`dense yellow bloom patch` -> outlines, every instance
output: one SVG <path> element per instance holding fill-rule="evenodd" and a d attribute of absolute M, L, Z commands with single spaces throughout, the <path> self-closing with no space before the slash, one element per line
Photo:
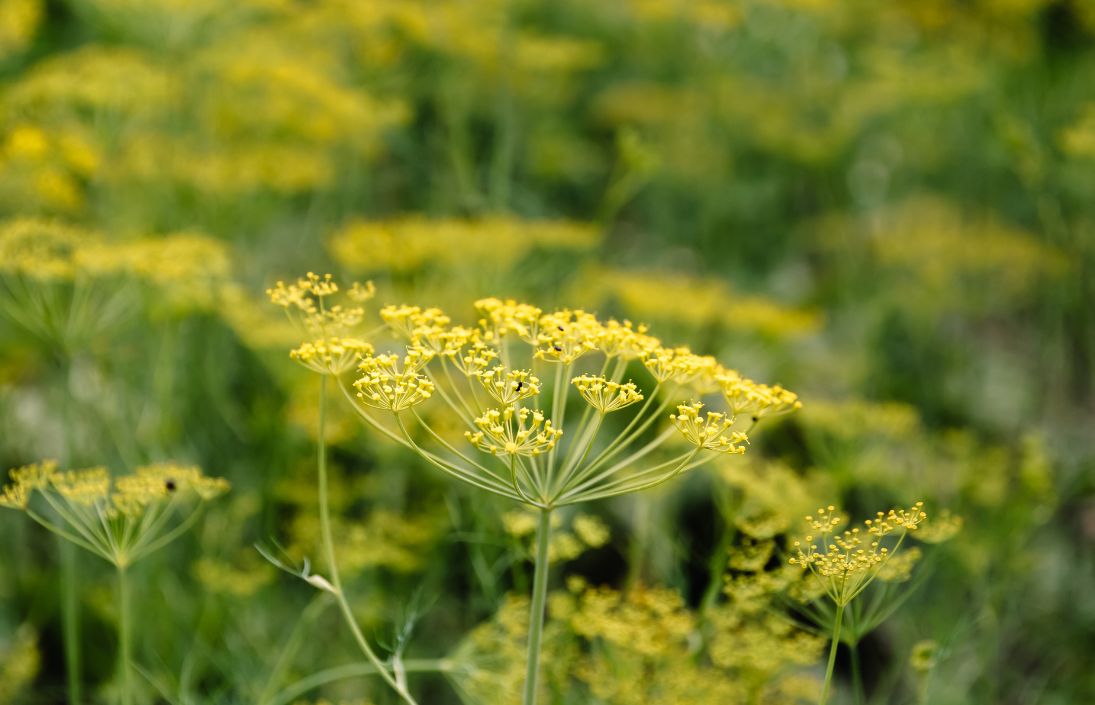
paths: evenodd
<path fill-rule="evenodd" d="M 563 250 L 591 248 L 599 242 L 600 234 L 595 226 L 561 221 L 524 221 L 513 217 L 497 216 L 474 220 L 438 220 L 414 216 L 389 221 L 352 223 L 336 233 L 331 242 L 332 251 L 339 262 L 356 271 L 369 272 L 382 270 L 407 271 L 428 267 L 454 268 L 471 263 L 507 266 L 536 248 Z"/>

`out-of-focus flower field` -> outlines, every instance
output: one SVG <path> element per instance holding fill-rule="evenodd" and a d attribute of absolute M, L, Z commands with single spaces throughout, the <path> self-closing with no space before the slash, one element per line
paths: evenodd
<path fill-rule="evenodd" d="M 591 312 L 606 366 L 574 389 L 563 438 L 597 407 L 611 356 L 606 330 L 663 336 L 666 356 L 713 356 L 729 367 L 690 377 L 680 404 L 752 378 L 795 391 L 802 408 L 706 446 L 688 431 L 699 407 L 669 407 L 635 438 L 680 431 L 698 446 L 672 480 L 632 494 L 591 493 L 553 512 L 539 688 L 539 705 L 776 705 L 785 704 L 1076 705 L 1095 701 L 1095 6 L 1088 0 L 554 0 L 0 0 L 0 471 L 24 467 L 0 488 L 0 703 L 365 704 L 407 702 L 365 657 L 336 602 L 339 597 L 396 683 L 423 705 L 515 705 L 522 702 L 538 520 L 531 501 L 540 452 L 555 460 L 553 431 L 532 437 L 527 484 L 517 474 L 492 495 L 448 477 L 417 443 L 504 456 L 507 446 L 464 428 L 459 405 L 428 399 L 413 435 L 375 434 L 345 398 L 295 362 L 323 359 L 264 292 L 310 272 L 333 272 L 382 341 L 403 323 L 415 340 L 450 321 L 384 305 L 440 306 L 453 322 L 504 337 L 497 313 L 509 297 L 568 314 L 544 316 L 531 369 L 546 383 L 572 348 L 556 332 Z M 795 547 L 829 506 L 856 521 L 922 500 L 927 519 L 895 556 L 863 555 L 872 582 L 848 609 L 824 693 L 834 612 L 824 598 L 827 561 Z M 654 397 L 662 382 L 650 348 L 619 358 L 616 405 Z M 366 394 L 398 374 L 359 343 L 335 354 L 365 355 Z M 316 496 L 317 441 L 330 468 L 329 525 Z M 330 527 L 342 584 L 323 548 Z M 718 458 L 691 470 L 694 454 L 714 449 Z"/>

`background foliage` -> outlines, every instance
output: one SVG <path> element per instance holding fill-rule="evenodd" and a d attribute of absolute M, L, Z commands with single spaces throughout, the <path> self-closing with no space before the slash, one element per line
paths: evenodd
<path fill-rule="evenodd" d="M 292 556 L 316 555 L 313 466 L 316 391 L 285 353 L 294 336 L 260 295 L 275 279 L 328 269 L 377 282 L 379 301 L 436 304 L 462 319 L 481 296 L 513 296 L 656 324 L 659 333 L 799 392 L 804 411 L 764 431 L 748 454 L 650 495 L 589 506 L 601 523 L 575 525 L 554 586 L 553 624 L 588 624 L 610 660 L 585 659 L 579 681 L 623 684 L 632 657 L 679 678 L 664 702 L 735 702 L 722 674 L 688 672 L 674 646 L 704 605 L 720 601 L 728 548 L 767 525 L 776 536 L 818 504 L 840 504 L 856 515 L 919 499 L 964 518 L 962 533 L 930 553 L 910 599 L 860 646 L 866 699 L 890 703 L 1074 703 L 1094 701 L 1095 586 L 1095 313 L 1095 8 L 1085 0 L 735 0 L 584 2 L 269 0 L 3 0 L 0 22 L 0 457 L 9 467 L 47 456 L 73 467 L 105 463 L 117 472 L 163 458 L 195 463 L 234 484 L 192 535 L 140 565 L 138 655 L 146 694 L 172 702 L 256 702 L 315 672 L 352 662 L 352 645 L 324 600 L 261 561 L 251 544 L 278 540 Z M 511 507 L 472 495 L 364 430 L 341 408 L 331 424 L 342 552 L 361 619 L 378 635 L 415 622 L 407 651 L 413 657 L 503 661 L 520 645 L 506 616 L 530 576 L 522 520 Z M 12 511 L 0 517 L 0 702 L 55 703 L 64 699 L 57 544 Z M 85 680 L 92 695 L 110 692 L 114 635 L 108 570 L 86 554 L 77 558 Z M 416 677 L 424 703 L 477 702 L 501 681 L 449 674 Z M 739 623 L 707 622 L 736 636 L 719 664 L 741 682 L 769 677 Z M 364 678 L 344 678 L 298 696 L 384 699 Z M 667 648 L 655 653 L 612 652 L 617 618 Z M 582 702 L 654 702 L 648 694 L 596 690 Z M 576 656 L 559 625 L 556 683 Z"/>

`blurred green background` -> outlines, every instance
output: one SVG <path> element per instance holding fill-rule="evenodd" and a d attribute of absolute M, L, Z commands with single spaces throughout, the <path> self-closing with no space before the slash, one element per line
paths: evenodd
<path fill-rule="evenodd" d="M 761 432 L 745 461 L 693 475 L 649 498 L 589 506 L 612 531 L 607 545 L 582 547 L 556 573 L 618 588 L 636 580 L 673 589 L 690 609 L 699 607 L 740 522 L 773 518 L 780 527 L 819 504 L 839 504 L 858 516 L 919 499 L 964 518 L 962 533 L 934 551 L 910 599 L 862 645 L 864 703 L 1095 703 L 1095 16 L 1091 0 L 638 0 L 600 3 L 479 0 L 0 0 L 0 458 L 7 468 L 49 456 L 71 467 L 105 464 L 118 473 L 152 459 L 193 462 L 234 484 L 193 533 L 140 565 L 138 660 L 148 701 L 249 704 L 323 669 L 353 661 L 353 645 L 328 604 L 260 559 L 251 544 L 279 540 L 293 556 L 315 555 L 314 380 L 287 359 L 296 336 L 261 293 L 276 280 L 322 270 L 376 282 L 379 302 L 433 304 L 470 323 L 474 299 L 506 295 L 650 323 L 661 336 L 800 393 L 802 412 Z M 365 431 L 341 408 L 331 429 L 341 541 L 360 617 L 374 634 L 389 633 L 417 589 L 422 615 L 408 653 L 425 659 L 461 651 L 464 636 L 527 586 L 529 572 L 520 532 L 503 530 L 506 506 L 473 495 Z M 0 704 L 65 702 L 58 544 L 16 512 L 2 513 L 0 532 Z M 76 556 L 87 701 L 109 700 L 115 639 L 110 573 L 94 557 Z M 389 702 L 366 678 L 344 678 L 298 696 Z M 430 674 L 413 681 L 424 703 L 480 702 L 473 691 Z M 929 664 L 909 661 L 922 639 L 935 642 Z M 854 702 L 842 655 L 838 702 Z M 631 702 L 622 697 L 559 702 Z"/>

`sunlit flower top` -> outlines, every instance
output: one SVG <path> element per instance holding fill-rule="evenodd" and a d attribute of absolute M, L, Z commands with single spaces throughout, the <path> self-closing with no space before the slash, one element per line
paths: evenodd
<path fill-rule="evenodd" d="M 699 355 L 684 347 L 670 347 L 629 321 L 601 320 L 588 311 L 565 309 L 550 311 L 519 301 L 488 298 L 476 302 L 476 325 L 459 325 L 441 309 L 404 305 L 385 306 L 379 315 L 402 349 L 396 352 L 374 352 L 364 340 L 345 357 L 320 356 L 318 340 L 292 351 L 293 358 L 336 378 L 350 368 L 348 357 L 357 358 L 357 380 L 339 380 L 344 393 L 366 424 L 414 450 L 443 471 L 477 487 L 537 507 L 548 508 L 633 492 L 658 485 L 723 453 L 744 454 L 750 429 L 761 419 L 800 408 L 796 395 L 782 387 L 755 383 L 710 356 Z M 324 303 L 338 288 L 330 276 L 310 275 L 293 285 L 280 284 L 269 292 L 274 302 L 299 313 L 310 330 L 326 337 L 361 322 L 362 309 L 329 307 Z M 420 405 L 436 405 L 465 426 L 465 447 L 451 434 L 434 429 L 436 413 L 419 414 Z"/>

